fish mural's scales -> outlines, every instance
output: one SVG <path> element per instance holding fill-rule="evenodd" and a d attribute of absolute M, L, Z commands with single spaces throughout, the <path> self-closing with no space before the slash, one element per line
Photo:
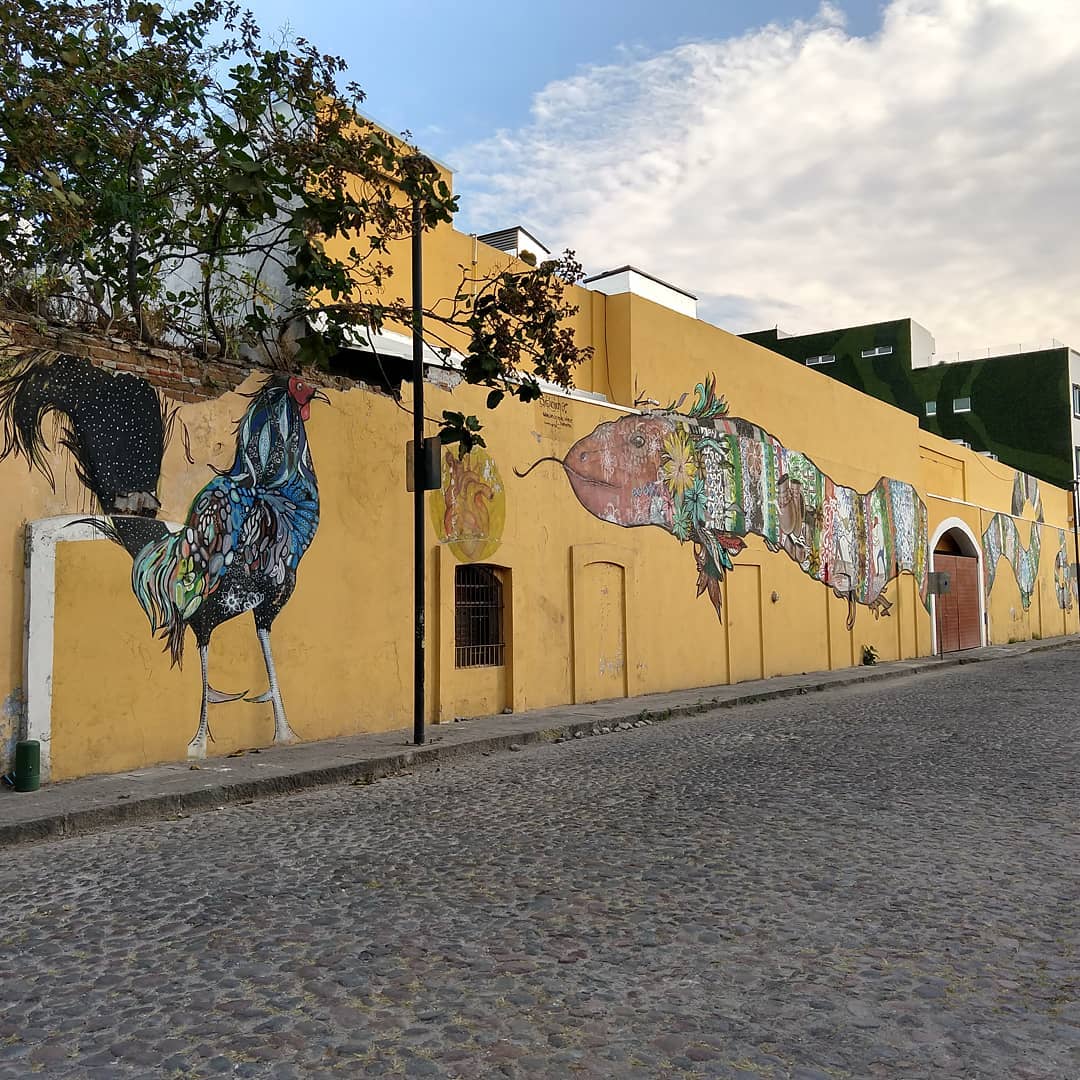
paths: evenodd
<path fill-rule="evenodd" d="M 713 376 L 696 387 L 696 403 L 683 415 L 675 404 L 665 411 L 631 415 L 601 425 L 573 445 L 561 462 L 577 498 L 588 511 L 601 519 L 626 528 L 654 525 L 694 545 L 698 596 L 706 592 L 722 618 L 720 584 L 750 533 L 761 536 L 770 551 L 783 551 L 808 575 L 848 602 L 847 627 L 853 628 L 857 603 L 886 616 L 892 605 L 883 593 L 889 582 L 905 571 L 915 577 L 922 602 L 927 608 L 929 559 L 926 506 L 911 484 L 884 477 L 865 495 L 834 482 L 803 453 L 786 448 L 779 440 L 748 420 L 727 416 L 727 402 L 716 395 Z"/>

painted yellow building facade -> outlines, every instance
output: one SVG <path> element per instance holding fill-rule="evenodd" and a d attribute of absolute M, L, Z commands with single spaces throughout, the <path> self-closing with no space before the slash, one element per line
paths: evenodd
<path fill-rule="evenodd" d="M 916 419 L 729 333 L 631 293 L 611 296 L 578 287 L 575 332 L 595 353 L 578 373 L 576 395 L 547 394 L 536 404 L 508 403 L 484 416 L 487 450 L 443 459 L 443 489 L 428 496 L 428 722 L 857 665 L 868 645 L 883 660 L 929 655 L 937 647 L 933 602 L 923 594 L 942 537 L 977 563 L 983 595 L 979 641 L 997 643 L 1080 631 L 1074 585 L 1070 493 L 1018 479 L 1014 470 L 920 431 Z M 46 734 L 50 777 L 57 780 L 183 759 L 199 715 L 200 674 L 193 650 L 182 668 L 171 667 L 131 590 L 131 558 L 123 549 L 65 521 L 39 530 L 40 548 L 25 545 L 27 523 L 95 512 L 64 453 L 56 453 L 56 490 L 16 460 L 0 462 L 0 700 L 5 710 L 0 735 L 9 746 L 24 708 L 37 709 L 33 734 Z M 274 625 L 274 651 L 291 727 L 305 741 L 409 726 L 412 705 L 411 498 L 405 487 L 404 447 L 411 427 L 407 383 L 403 405 L 366 387 L 328 391 L 329 405 L 313 401 L 306 429 L 322 507 L 318 532 L 300 567 L 294 594 Z M 193 495 L 234 457 L 234 427 L 249 399 L 230 393 L 180 410 L 194 464 L 176 437 L 166 452 L 160 489 L 162 519 L 184 522 Z M 249 615 L 221 624 L 210 651 L 210 680 L 219 690 L 257 695 L 267 677 Z M 445 227 L 426 240 L 425 285 L 430 298 L 456 289 L 462 265 L 489 269 L 508 257 Z M 239 700 L 211 706 L 212 756 L 269 743 L 274 729 L 270 703 Z M 32 566 L 47 567 L 37 594 L 51 604 L 50 655 L 27 656 L 24 591 Z M 455 382 L 453 369 L 433 369 L 426 392 L 429 417 L 448 409 L 483 413 L 483 393 Z M 486 589 L 502 603 L 498 643 L 487 625 L 468 631 L 468 588 Z M 596 432 L 625 435 L 645 457 L 623 460 Z M 603 452 L 600 479 L 572 483 L 571 467 Z M 626 506 L 594 501 L 595 492 L 624 483 Z M 713 377 L 712 404 L 691 415 Z M 398 252 L 399 273 L 391 283 L 407 281 L 407 260 Z M 264 377 L 254 373 L 240 391 L 252 392 Z"/>

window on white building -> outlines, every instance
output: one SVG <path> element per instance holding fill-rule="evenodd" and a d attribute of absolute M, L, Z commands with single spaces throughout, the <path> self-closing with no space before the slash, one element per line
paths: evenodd
<path fill-rule="evenodd" d="M 1075 417 L 1080 417 L 1080 385 L 1076 384 L 1072 384 L 1072 401 L 1073 413 Z"/>
<path fill-rule="evenodd" d="M 806 361 L 806 366 L 817 366 L 835 362 L 835 354 L 823 354 L 820 355 L 808 357 Z"/>
<path fill-rule="evenodd" d="M 953 413 L 966 413 L 971 412 L 972 407 L 970 397 L 953 398 L 952 407 Z"/>

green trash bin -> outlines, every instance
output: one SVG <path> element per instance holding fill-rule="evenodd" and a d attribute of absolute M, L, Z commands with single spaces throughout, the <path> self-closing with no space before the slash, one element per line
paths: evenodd
<path fill-rule="evenodd" d="M 40 786 L 40 743 L 36 740 L 17 741 L 15 757 L 15 790 L 21 792 L 37 791 Z"/>

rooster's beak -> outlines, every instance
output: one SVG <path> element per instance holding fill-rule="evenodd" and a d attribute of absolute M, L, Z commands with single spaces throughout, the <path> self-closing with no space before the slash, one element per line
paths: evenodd
<path fill-rule="evenodd" d="M 313 396 L 313 400 L 318 400 L 328 404 L 330 404 L 330 400 L 326 394 L 321 391 L 316 390 Z"/>

